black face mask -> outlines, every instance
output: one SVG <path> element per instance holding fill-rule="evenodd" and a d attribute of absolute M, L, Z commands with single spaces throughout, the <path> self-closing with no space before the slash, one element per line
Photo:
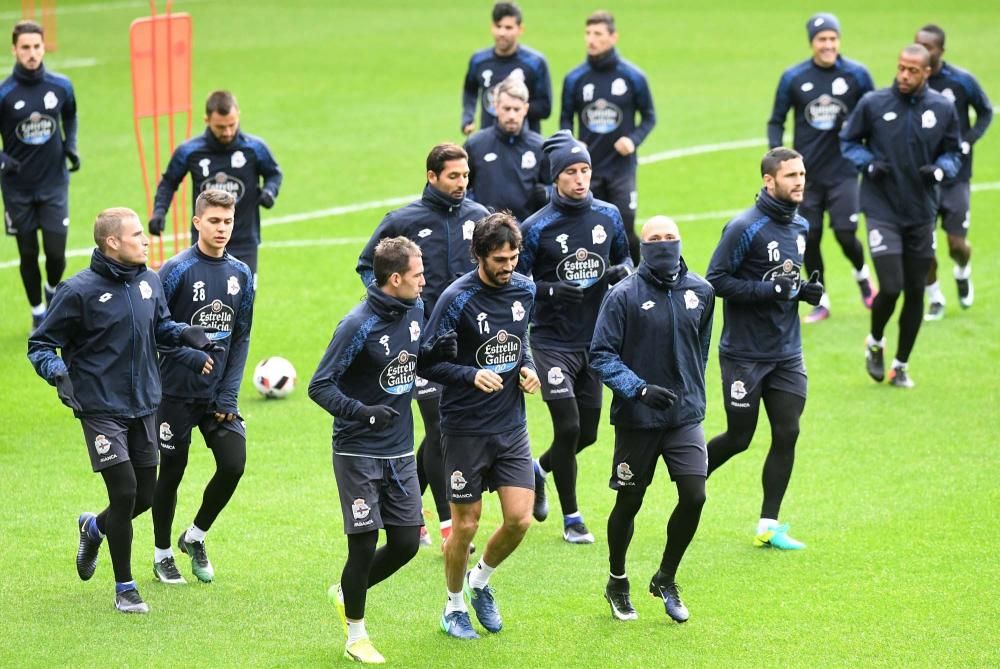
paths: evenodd
<path fill-rule="evenodd" d="M 641 254 L 643 262 L 658 276 L 665 279 L 672 279 L 680 272 L 681 240 L 641 242 Z"/>

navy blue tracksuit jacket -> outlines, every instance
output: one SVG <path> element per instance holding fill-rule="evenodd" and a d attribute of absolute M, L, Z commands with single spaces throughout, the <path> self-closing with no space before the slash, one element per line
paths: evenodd
<path fill-rule="evenodd" d="M 955 181 L 970 181 L 972 176 L 972 148 L 985 132 L 993 119 L 993 109 L 985 92 L 971 73 L 944 61 L 940 70 L 928 79 L 928 86 L 954 102 L 958 114 L 962 139 L 970 145 L 969 153 L 961 156 L 961 168 L 955 177 Z M 974 109 L 976 116 L 975 125 L 970 122 L 969 109 Z"/>
<path fill-rule="evenodd" d="M 469 155 L 470 176 L 468 197 L 494 211 L 510 210 L 518 220 L 522 221 L 543 205 L 545 201 L 536 201 L 535 193 L 549 184 L 549 165 L 547 156 L 542 151 L 543 137 L 525 126 L 520 133 L 513 135 L 506 133 L 498 124 L 476 132 L 470 136 L 464 147 Z"/>
<path fill-rule="evenodd" d="M 551 115 L 551 83 L 547 61 L 541 53 L 521 44 L 511 56 L 498 56 L 493 47 L 487 47 L 474 53 L 470 59 L 463 87 L 463 105 L 461 128 L 475 121 L 476 107 L 480 108 L 480 128 L 484 129 L 494 125 L 496 118 L 492 90 L 508 76 L 521 77 L 529 90 L 529 107 L 527 121 L 531 131 L 540 132 L 542 120 Z"/>

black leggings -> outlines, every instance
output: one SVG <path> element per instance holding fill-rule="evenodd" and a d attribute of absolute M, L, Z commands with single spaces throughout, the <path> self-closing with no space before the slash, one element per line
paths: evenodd
<path fill-rule="evenodd" d="M 216 472 L 206 486 L 201 504 L 193 523 L 201 530 L 208 531 L 220 513 L 232 497 L 244 471 L 246 459 L 246 441 L 244 436 L 227 429 L 215 429 L 206 436 L 206 441 L 214 456 L 216 463 Z M 152 511 L 155 546 L 162 549 L 170 548 L 171 542 L 172 524 L 174 519 L 178 489 L 186 468 L 191 444 L 171 452 L 162 451 L 159 477 L 156 482 Z"/>
<path fill-rule="evenodd" d="M 152 503 L 156 474 L 156 466 L 133 469 L 132 462 L 124 462 L 100 471 L 107 489 L 109 502 L 109 506 L 99 513 L 96 520 L 98 529 L 107 536 L 114 574 L 116 582 L 122 583 L 131 581 L 132 519 L 149 509 Z"/>
<path fill-rule="evenodd" d="M 761 511 L 761 518 L 778 519 L 779 510 L 793 469 L 796 443 L 799 433 L 799 420 L 804 410 L 805 398 L 788 392 L 770 390 L 764 392 L 763 399 L 771 429 L 771 446 L 765 461 L 762 474 L 763 500 Z M 708 444 L 708 469 L 709 475 L 733 456 L 747 449 L 751 443 L 758 421 L 759 403 L 750 411 L 734 411 L 727 408 L 727 431 L 713 438 Z"/>
<path fill-rule="evenodd" d="M 385 526 L 386 544 L 376 550 L 379 532 L 375 530 L 368 532 L 348 535 L 348 556 L 341 577 L 341 588 L 343 593 L 347 618 L 360 621 L 364 616 L 367 590 L 386 579 L 410 561 L 416 554 L 419 548 L 419 527 Z"/>
<path fill-rule="evenodd" d="M 815 271 L 819 271 L 819 282 L 825 283 L 825 268 L 821 250 L 821 241 L 823 232 L 822 213 L 821 211 L 818 225 L 811 221 L 807 239 L 806 249 L 804 255 L 804 263 L 807 271 L 810 275 Z M 840 230 L 832 230 L 845 256 L 857 272 L 864 266 L 864 253 L 863 248 L 854 231 Z"/>
<path fill-rule="evenodd" d="M 659 569 L 666 581 L 674 581 L 679 564 L 697 529 L 702 509 L 706 500 L 704 476 L 678 476 L 675 482 L 678 494 L 678 501 L 667 524 L 667 538 Z M 645 491 L 645 489 L 623 489 L 618 491 L 616 501 L 608 520 L 609 565 L 611 574 L 622 575 L 626 573 L 626 554 L 634 532 L 634 519 L 641 507 Z"/>
<path fill-rule="evenodd" d="M 439 520 L 446 521 L 452 518 L 447 496 L 441 438 L 439 409 L 440 397 L 437 396 L 418 401 L 418 405 L 425 428 L 425 435 L 417 451 L 416 456 L 418 479 L 422 496 L 429 484 Z"/>
<path fill-rule="evenodd" d="M 871 334 L 877 341 L 883 338 L 885 328 L 895 309 L 896 303 L 902 292 L 904 300 L 899 319 L 899 336 L 896 357 L 900 362 L 906 362 L 914 346 L 922 322 L 926 279 L 931 265 L 931 258 L 913 258 L 902 255 L 879 256 L 873 260 L 879 283 L 879 292 L 872 305 L 871 316 Z"/>
<path fill-rule="evenodd" d="M 568 515 L 578 511 L 576 492 L 577 469 L 576 454 L 596 441 L 601 408 L 582 407 L 573 399 L 547 401 L 553 425 L 553 440 L 551 446 L 538 460 L 544 471 L 552 471 L 563 514 Z"/>
<path fill-rule="evenodd" d="M 20 260 L 20 273 L 27 297 L 31 306 L 36 306 L 42 304 L 42 294 L 41 275 L 38 264 L 39 256 L 39 247 L 37 230 L 16 236 Z M 60 281 L 66 266 L 65 251 L 67 240 L 67 235 L 48 232 L 41 231 L 46 261 L 46 279 L 48 284 L 54 288 Z"/>

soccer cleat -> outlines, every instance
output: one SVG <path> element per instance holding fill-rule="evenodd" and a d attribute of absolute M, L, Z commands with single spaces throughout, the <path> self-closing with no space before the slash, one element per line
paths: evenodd
<path fill-rule="evenodd" d="M 590 532 L 582 521 L 576 521 L 569 525 L 565 526 L 563 535 L 566 542 L 573 544 L 593 544 L 595 541 L 594 535 Z"/>
<path fill-rule="evenodd" d="M 135 613 L 144 614 L 149 612 L 149 607 L 143 600 L 139 594 L 137 589 L 133 588 L 122 592 L 116 593 L 115 604 L 117 610 L 124 613 Z"/>
<path fill-rule="evenodd" d="M 204 542 L 191 542 L 186 540 L 186 531 L 183 531 L 178 540 L 178 546 L 181 551 L 191 557 L 193 574 L 201 581 L 208 584 L 214 580 L 214 569 L 208 559 Z"/>
<path fill-rule="evenodd" d="M 329 587 L 327 593 L 329 600 L 335 605 L 345 636 L 348 636 L 348 630 L 343 593 L 340 583 L 338 583 Z"/>
<path fill-rule="evenodd" d="M 968 309 L 973 305 L 974 299 L 974 290 L 971 278 L 965 279 L 956 279 L 958 293 L 959 299 L 959 303 L 962 309 Z"/>
<path fill-rule="evenodd" d="M 499 633 L 502 628 L 502 620 L 494 596 L 494 589 L 487 585 L 482 588 L 473 588 L 469 582 L 469 576 L 471 572 L 467 572 L 466 576 L 463 582 L 463 589 L 473 608 L 481 625 L 488 631 L 492 633 Z"/>
<path fill-rule="evenodd" d="M 679 623 L 685 623 L 689 618 L 689 614 L 688 610 L 680 598 L 677 584 L 673 582 L 663 584 L 657 582 L 655 578 L 650 581 L 649 590 L 650 594 L 661 599 L 665 607 L 666 614 L 673 620 Z"/>
<path fill-rule="evenodd" d="M 905 367 L 893 367 L 890 372 L 889 377 L 889 383 L 893 386 L 903 388 L 913 388 L 915 384 L 913 380 L 909 377 Z"/>
<path fill-rule="evenodd" d="M 419 545 L 423 548 L 432 546 L 432 541 L 428 532 L 426 526 L 421 526 L 419 534 Z"/>
<path fill-rule="evenodd" d="M 440 623 L 441 630 L 452 637 L 468 640 L 476 639 L 480 638 L 473 628 L 467 611 L 453 611 L 452 613 L 443 613 Z"/>
<path fill-rule="evenodd" d="M 877 294 L 872 285 L 870 279 L 867 278 L 857 282 L 858 284 L 861 295 L 861 299 L 865 307 L 870 310 L 872 308 L 872 304 Z"/>
<path fill-rule="evenodd" d="M 924 317 L 924 321 L 939 321 L 943 319 L 945 312 L 945 306 L 943 302 L 931 301 Z"/>
<path fill-rule="evenodd" d="M 350 660 L 364 664 L 385 664 L 385 659 L 380 652 L 378 652 L 372 644 L 371 639 L 367 637 L 356 641 L 349 645 L 344 647 L 344 657 Z"/>
<path fill-rule="evenodd" d="M 806 548 L 805 544 L 788 536 L 789 524 L 783 524 L 774 526 L 762 533 L 755 535 L 753 542 L 755 546 L 762 547 L 771 547 L 783 550 L 800 550 Z"/>
<path fill-rule="evenodd" d="M 76 563 L 78 574 L 81 580 L 87 581 L 92 577 L 96 569 L 98 554 L 102 539 L 94 539 L 90 536 L 87 526 L 92 522 L 96 522 L 95 514 L 88 512 L 84 512 L 78 518 L 79 542 Z"/>
<path fill-rule="evenodd" d="M 881 382 L 885 379 L 884 360 L 884 347 L 875 342 L 871 342 L 866 345 L 865 359 L 866 357 L 866 368 L 870 377 L 877 382 Z"/>
<path fill-rule="evenodd" d="M 811 309 L 809 313 L 804 317 L 804 322 L 808 324 L 819 322 L 828 319 L 830 316 L 830 312 L 828 308 L 822 305 L 817 305 Z"/>
<path fill-rule="evenodd" d="M 158 562 L 153 562 L 153 568 L 154 576 L 161 582 L 167 584 L 186 584 L 186 581 L 180 573 L 176 565 L 174 557 L 170 556 L 164 558 Z"/>
<path fill-rule="evenodd" d="M 534 469 L 534 488 L 535 496 L 533 508 L 533 516 L 537 522 L 542 522 L 546 520 L 549 512 L 549 508 L 545 489 L 546 477 L 541 474 L 539 467 L 535 462 Z"/>
<path fill-rule="evenodd" d="M 614 618 L 621 621 L 634 620 L 639 617 L 631 602 L 628 589 L 618 590 L 611 588 L 609 584 L 605 589 L 604 596 L 611 608 L 611 612 Z"/>

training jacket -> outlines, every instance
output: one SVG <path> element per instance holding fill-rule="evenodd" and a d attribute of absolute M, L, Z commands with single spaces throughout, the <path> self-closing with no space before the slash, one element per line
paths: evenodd
<path fill-rule="evenodd" d="M 940 70 L 928 79 L 928 86 L 953 101 L 958 115 L 962 139 L 969 144 L 969 152 L 961 154 L 961 167 L 954 179 L 958 181 L 970 181 L 972 176 L 973 148 L 988 128 L 992 120 L 993 110 L 989 99 L 973 75 L 967 71 L 944 61 Z M 974 126 L 970 121 L 969 109 L 975 109 L 976 119 Z"/>
<path fill-rule="evenodd" d="M 535 194 L 548 185 L 549 169 L 548 157 L 542 152 L 543 136 L 524 126 L 519 134 L 507 134 L 498 124 L 476 132 L 470 136 L 464 147 L 469 155 L 470 175 L 468 197 L 493 211 L 509 210 L 521 222 L 544 204 L 546 198 L 537 198 Z"/>
<path fill-rule="evenodd" d="M 463 107 L 461 128 L 475 121 L 477 102 L 480 109 L 480 128 L 484 129 L 496 124 L 496 115 L 493 100 L 493 89 L 509 76 L 521 77 L 529 90 L 529 110 L 526 119 L 531 130 L 540 133 L 541 121 L 550 117 L 552 92 L 547 61 L 541 53 L 523 45 L 519 45 L 511 56 L 498 56 L 493 47 L 487 47 L 474 53 L 470 59 L 463 87 Z"/>

